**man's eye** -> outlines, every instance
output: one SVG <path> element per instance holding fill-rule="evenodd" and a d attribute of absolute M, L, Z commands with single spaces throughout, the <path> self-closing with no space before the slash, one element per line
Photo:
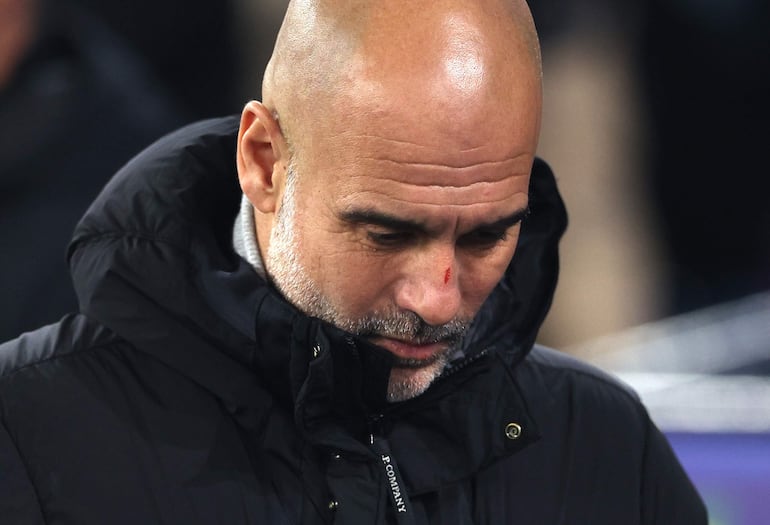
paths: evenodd
<path fill-rule="evenodd" d="M 480 248 L 491 248 L 507 238 L 508 232 L 507 228 L 500 230 L 481 230 L 471 232 L 461 237 L 458 241 L 459 245 L 467 247 Z"/>
<path fill-rule="evenodd" d="M 389 247 L 395 247 L 407 243 L 410 239 L 410 234 L 406 232 L 384 232 L 370 231 L 366 233 L 370 241 L 380 246 Z"/>

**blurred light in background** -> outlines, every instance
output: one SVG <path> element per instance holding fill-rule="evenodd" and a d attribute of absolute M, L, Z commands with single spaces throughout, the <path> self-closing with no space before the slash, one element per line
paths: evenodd
<path fill-rule="evenodd" d="M 767 525 L 770 512 L 770 292 L 641 326 L 572 347 L 571 352 L 615 374 L 637 391 L 654 421 L 667 435 L 678 456 L 707 503 L 713 525 Z"/>

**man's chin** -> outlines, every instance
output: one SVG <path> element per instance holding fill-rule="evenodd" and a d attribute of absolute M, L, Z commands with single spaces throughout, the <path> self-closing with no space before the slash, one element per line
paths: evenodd
<path fill-rule="evenodd" d="M 422 366 L 415 366 L 414 363 L 409 366 L 399 366 L 398 361 L 391 370 L 388 388 L 388 402 L 395 402 L 404 401 L 418 396 L 425 392 L 428 388 L 441 374 L 447 365 L 446 352 L 437 354 L 427 363 Z"/>

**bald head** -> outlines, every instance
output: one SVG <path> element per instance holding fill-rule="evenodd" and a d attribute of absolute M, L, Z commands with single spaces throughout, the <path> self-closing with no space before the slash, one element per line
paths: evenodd
<path fill-rule="evenodd" d="M 362 114 L 391 112 L 396 106 L 413 116 L 422 113 L 432 118 L 468 113 L 469 105 L 504 110 L 506 104 L 524 103 L 515 94 L 517 84 L 539 92 L 540 58 L 536 33 L 526 2 L 522 0 L 440 0 L 433 2 L 407 2 L 395 0 L 352 0 L 340 1 L 294 0 L 289 6 L 263 84 L 263 103 L 280 117 L 283 132 L 298 147 L 324 133 L 325 123 L 345 115 L 355 118 Z M 472 122 L 455 123 L 459 125 L 476 124 L 485 117 L 483 110 Z"/>

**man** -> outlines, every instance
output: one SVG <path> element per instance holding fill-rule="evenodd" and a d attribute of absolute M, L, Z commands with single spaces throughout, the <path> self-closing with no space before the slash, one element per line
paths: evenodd
<path fill-rule="evenodd" d="M 129 163 L 112 181 L 82 219 L 69 252 L 82 312 L 0 348 L 3 432 L 0 436 L 0 513 L 12 523 L 344 523 L 706 524 L 705 509 L 667 444 L 633 394 L 600 373 L 549 350 L 532 348 L 536 331 L 547 310 L 556 277 L 556 244 L 566 220 L 549 168 L 534 159 L 540 114 L 539 56 L 533 27 L 525 2 L 442 0 L 430 4 L 398 1 L 310 2 L 292 2 L 266 74 L 262 103 L 247 103 L 239 123 L 231 119 L 202 123 L 169 136 Z"/>

